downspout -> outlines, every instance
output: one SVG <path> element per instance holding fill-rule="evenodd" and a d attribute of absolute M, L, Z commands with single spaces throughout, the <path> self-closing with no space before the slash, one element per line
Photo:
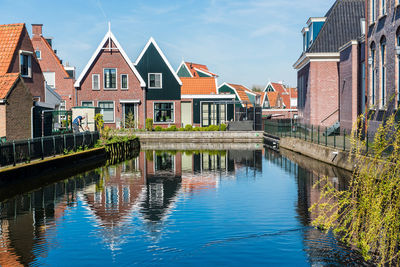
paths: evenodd
<path fill-rule="evenodd" d="M 143 87 L 144 95 L 143 100 L 144 98 L 144 104 L 143 108 L 144 112 L 143 118 L 144 116 L 143 124 L 143 128 L 144 130 L 146 126 L 147 110 L 147 97 L 146 99 L 147 92 L 146 87 Z"/>
<path fill-rule="evenodd" d="M 78 90 L 75 86 L 75 105 L 77 108 L 78 104 Z"/>

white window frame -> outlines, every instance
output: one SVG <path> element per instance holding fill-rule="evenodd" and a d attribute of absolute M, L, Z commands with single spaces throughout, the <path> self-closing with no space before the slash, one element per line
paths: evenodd
<path fill-rule="evenodd" d="M 151 89 L 162 89 L 163 83 L 163 78 L 162 80 L 163 76 L 162 73 L 148 73 L 148 88 Z M 160 87 L 151 87 L 150 84 L 150 75 L 160 75 Z"/>
<path fill-rule="evenodd" d="M 92 74 L 92 90 L 97 91 L 99 91 L 101 86 L 101 82 L 100 77 L 102 75 L 98 74 Z M 98 78 L 98 88 L 94 88 L 94 77 L 97 76 Z"/>
<path fill-rule="evenodd" d="M 50 72 L 51 71 L 47 72 L 43 72 L 43 74 L 45 78 L 46 84 L 53 89 L 56 89 L 56 73 L 54 72 Z M 47 79 L 46 81 L 46 77 L 48 78 L 50 77 L 46 75 L 49 74 L 54 74 L 54 84 L 49 84 Z"/>
<path fill-rule="evenodd" d="M 94 101 L 87 101 L 83 100 L 85 101 L 81 101 L 81 107 L 83 107 L 83 103 L 85 102 L 86 103 L 91 103 L 93 108 L 94 106 L 95 108 L 94 104 Z"/>
<path fill-rule="evenodd" d="M 168 124 L 175 124 L 176 112 L 175 102 L 167 101 L 161 101 L 156 102 L 153 102 L 153 124 L 159 124 L 163 125 Z M 173 104 L 173 121 L 167 122 L 156 122 L 155 117 L 155 104 L 168 104 L 171 103 Z"/>
<path fill-rule="evenodd" d="M 19 72 L 20 72 L 22 77 L 27 78 L 32 78 L 32 62 L 33 52 L 29 51 L 20 50 L 19 53 Z M 21 70 L 21 55 L 28 55 L 28 63 L 30 60 L 30 68 L 28 65 L 28 75 L 22 75 Z M 29 66 L 29 63 L 28 64 Z"/>
<path fill-rule="evenodd" d="M 121 90 L 129 90 L 129 75 L 127 74 L 121 74 L 120 77 L 121 86 Z M 123 79 L 122 78 L 123 75 L 126 75 L 127 79 L 127 87 L 125 88 L 123 88 L 123 84 L 122 83 Z"/>
<path fill-rule="evenodd" d="M 118 88 L 118 69 L 114 67 L 111 67 L 107 68 L 103 68 L 103 86 L 104 90 L 117 90 Z M 117 87 L 113 88 L 106 88 L 106 79 L 104 77 L 104 71 L 107 69 L 115 69 L 116 73 L 116 78 L 115 76 L 116 80 L 115 85 Z"/>
<path fill-rule="evenodd" d="M 111 102 L 113 103 L 113 120 L 112 122 L 108 122 L 104 121 L 105 124 L 110 124 L 115 123 L 115 101 L 107 100 L 102 100 L 97 102 L 97 108 L 98 106 L 101 110 L 100 103 L 108 102 L 106 103 Z"/>
<path fill-rule="evenodd" d="M 42 59 L 41 54 L 41 50 L 37 49 L 39 50 L 35 50 L 35 54 L 38 60 L 41 60 Z M 39 58 L 37 55 L 38 51 L 39 53 Z"/>

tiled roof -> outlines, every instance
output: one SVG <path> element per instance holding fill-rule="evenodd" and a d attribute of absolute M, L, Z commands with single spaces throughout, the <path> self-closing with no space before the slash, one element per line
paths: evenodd
<path fill-rule="evenodd" d="M 240 99 L 243 103 L 241 104 L 245 107 L 247 103 L 248 108 L 249 107 L 253 107 L 253 106 L 246 92 L 252 92 L 251 90 L 241 85 L 233 84 L 228 84 L 236 90 L 238 95 Z"/>
<path fill-rule="evenodd" d="M 41 42 L 43 42 L 46 46 L 48 49 L 50 54 L 52 55 L 56 62 L 58 64 L 66 78 L 70 77 L 69 76 L 65 69 L 60 60 L 53 50 L 50 45 L 42 35 L 41 38 Z M 39 62 L 42 68 L 43 69 L 47 69 L 45 65 L 49 62 L 41 61 Z M 41 65 L 43 64 L 44 66 Z"/>
<path fill-rule="evenodd" d="M 217 93 L 216 84 L 215 78 L 212 77 L 208 78 L 201 78 L 195 77 L 197 78 L 180 78 L 182 82 L 181 93 L 181 94 L 186 95 L 194 95 L 211 94 L 215 94 Z"/>
<path fill-rule="evenodd" d="M 298 97 L 298 93 L 297 88 L 289 88 L 290 92 L 291 99 L 292 98 L 297 98 Z"/>
<path fill-rule="evenodd" d="M 283 84 L 279 83 L 271 83 L 271 84 L 275 90 L 275 92 L 277 92 L 282 99 L 284 105 L 288 108 L 290 107 L 290 97 L 289 90 L 285 88 L 285 87 Z"/>
<path fill-rule="evenodd" d="M 185 63 L 187 67 L 191 73 L 193 77 L 199 77 L 199 74 L 196 72 L 199 70 L 208 74 L 212 76 L 217 77 L 217 75 L 209 71 L 208 67 L 206 65 L 189 62 L 185 62 Z"/>
<path fill-rule="evenodd" d="M 333 6 L 328 12 L 326 21 L 317 37 L 307 52 L 312 53 L 319 53 L 338 52 L 339 48 L 351 40 L 356 39 L 362 35 L 361 31 L 360 20 L 365 17 L 365 0 L 337 0 Z"/>
<path fill-rule="evenodd" d="M 279 93 L 277 92 L 267 92 L 267 96 L 268 98 L 269 104 L 271 108 L 278 107 L 277 101 L 279 97 Z"/>
<path fill-rule="evenodd" d="M 16 24 L 0 25 L 0 75 L 6 73 L 8 70 L 12 60 L 23 30 L 25 26 L 22 22 L 21 24 Z"/>
<path fill-rule="evenodd" d="M 19 76 L 19 74 L 17 73 L 12 73 L 8 74 L 0 75 L 0 99 L 5 99 L 10 91 L 17 80 Z"/>

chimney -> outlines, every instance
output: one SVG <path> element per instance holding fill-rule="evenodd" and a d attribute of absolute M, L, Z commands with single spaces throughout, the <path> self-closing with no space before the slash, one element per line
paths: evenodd
<path fill-rule="evenodd" d="M 33 36 L 42 36 L 42 30 L 43 24 L 32 24 L 32 30 Z"/>

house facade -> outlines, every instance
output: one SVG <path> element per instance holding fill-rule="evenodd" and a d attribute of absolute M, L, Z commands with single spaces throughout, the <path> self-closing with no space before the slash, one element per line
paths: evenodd
<path fill-rule="evenodd" d="M 282 119 L 290 119 L 297 118 L 298 113 L 297 106 L 297 100 L 298 96 L 296 88 L 292 88 L 283 84 L 283 82 L 273 83 L 275 82 L 269 82 L 265 88 L 262 97 L 263 116 L 268 117 Z"/>
<path fill-rule="evenodd" d="M 8 140 L 17 140 L 32 138 L 32 119 L 33 97 L 30 91 L 26 86 L 23 81 L 20 74 L 16 73 L 0 75 L 0 137 L 6 138 Z"/>
<path fill-rule="evenodd" d="M 366 17 L 367 28 L 366 48 L 367 68 L 367 105 L 369 108 L 370 128 L 375 129 L 391 114 L 399 109 L 400 101 L 400 96 L 399 92 L 400 84 L 400 9 L 398 0 L 366 0 L 367 18 Z"/>
<path fill-rule="evenodd" d="M 312 125 L 331 126 L 340 120 L 339 90 L 340 88 L 340 48 L 352 40 L 356 40 L 362 36 L 365 14 L 365 0 L 337 0 L 324 17 L 314 17 L 309 19 L 306 27 L 302 29 L 303 39 L 303 53 L 293 66 L 297 71 L 298 105 L 299 115 L 301 122 Z"/>
<path fill-rule="evenodd" d="M 49 87 L 61 96 L 61 104 L 60 109 L 69 110 L 74 106 L 79 105 L 75 101 L 75 91 L 74 87 L 75 71 L 75 67 L 68 67 L 68 73 L 67 71 L 53 48 L 53 42 L 52 38 L 46 37 L 43 36 L 43 24 L 32 24 L 32 36 L 31 40 L 35 53 L 37 59 L 43 72 L 48 87 Z"/>
<path fill-rule="evenodd" d="M 45 102 L 45 80 L 39 63 L 35 55 L 35 52 L 30 38 L 24 23 L 19 24 L 14 24 L 0 25 L 0 75 L 20 73 L 25 85 L 29 89 L 36 102 Z"/>
<path fill-rule="evenodd" d="M 254 92 L 246 87 L 242 85 L 227 83 L 226 82 L 224 83 L 218 87 L 218 94 L 222 94 L 226 93 L 235 95 L 236 107 L 251 108 L 262 105 L 261 104 L 261 94 Z"/>
<path fill-rule="evenodd" d="M 144 90 L 146 84 L 142 77 L 136 69 L 110 29 L 105 35 L 103 39 L 80 75 L 74 85 L 77 91 L 75 100 L 79 106 L 90 107 L 99 107 L 103 115 L 105 125 L 114 128 L 121 128 L 126 126 L 128 119 L 131 124 L 133 119 L 136 127 L 143 128 L 145 124 L 145 97 Z"/>
<path fill-rule="evenodd" d="M 146 81 L 144 89 L 145 109 L 146 118 L 152 118 L 155 126 L 167 127 L 174 125 L 177 127 L 181 127 L 181 90 L 182 82 L 170 64 L 167 58 L 154 39 L 151 37 L 135 62 L 135 66 L 143 79 Z"/>

